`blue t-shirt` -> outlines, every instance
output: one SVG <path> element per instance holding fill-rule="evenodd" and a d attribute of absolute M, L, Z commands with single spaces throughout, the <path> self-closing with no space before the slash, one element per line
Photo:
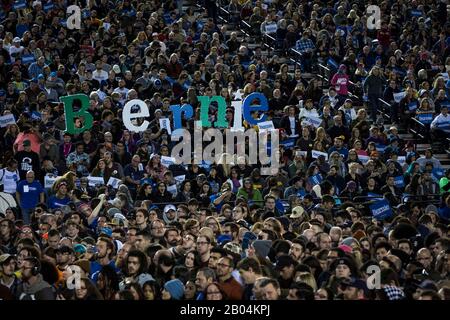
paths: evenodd
<path fill-rule="evenodd" d="M 53 209 L 61 207 L 66 205 L 71 201 L 69 197 L 66 196 L 65 198 L 61 199 L 56 197 L 56 195 L 54 195 L 48 198 L 47 204 L 48 208 Z"/>
<path fill-rule="evenodd" d="M 91 280 L 95 283 L 97 282 L 99 273 L 103 267 L 99 262 L 95 261 L 91 261 L 90 264 L 90 276 Z M 120 269 L 117 268 L 114 260 L 111 260 L 109 264 L 108 265 L 113 268 L 116 273 L 119 273 Z"/>
<path fill-rule="evenodd" d="M 17 189 L 17 193 L 18 191 L 20 195 L 20 206 L 25 209 L 31 209 L 35 208 L 40 201 L 40 194 L 44 192 L 44 189 L 40 182 L 34 180 L 31 184 L 26 181 L 27 180 L 23 180 L 18 183 Z"/>

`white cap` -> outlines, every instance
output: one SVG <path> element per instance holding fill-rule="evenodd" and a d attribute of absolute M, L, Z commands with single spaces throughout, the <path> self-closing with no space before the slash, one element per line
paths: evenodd
<path fill-rule="evenodd" d="M 22 40 L 18 37 L 16 37 L 13 39 L 13 43 L 18 42 L 19 42 Z"/>
<path fill-rule="evenodd" d="M 170 210 L 172 210 L 176 211 L 176 207 L 174 205 L 170 204 L 168 206 L 167 204 L 164 208 L 164 213 L 166 213 Z"/>
<path fill-rule="evenodd" d="M 42 2 L 38 0 L 37 0 L 33 2 L 32 5 L 33 8 L 38 5 L 41 5 L 42 7 Z"/>
<path fill-rule="evenodd" d="M 117 75 L 117 73 L 121 73 L 121 70 L 119 66 L 118 65 L 114 65 L 112 69 L 113 69 L 113 70 Z"/>

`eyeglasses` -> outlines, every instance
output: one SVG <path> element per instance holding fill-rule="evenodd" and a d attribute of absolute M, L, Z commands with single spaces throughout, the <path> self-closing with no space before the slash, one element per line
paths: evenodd
<path fill-rule="evenodd" d="M 163 227 L 153 227 L 150 229 L 155 230 L 162 230 L 165 228 Z"/>
<path fill-rule="evenodd" d="M 208 242 L 204 241 L 203 242 L 201 241 L 196 243 L 198 244 L 196 245 L 205 245 L 210 244 Z"/>
<path fill-rule="evenodd" d="M 222 263 L 218 263 L 217 266 L 221 267 L 225 267 L 228 268 L 232 266 L 228 265 Z"/>

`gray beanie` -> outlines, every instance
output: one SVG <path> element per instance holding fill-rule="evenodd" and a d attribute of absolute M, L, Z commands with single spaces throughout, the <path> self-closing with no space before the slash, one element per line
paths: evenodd
<path fill-rule="evenodd" d="M 253 241 L 252 245 L 258 255 L 264 258 L 266 258 L 270 251 L 271 245 L 272 245 L 272 241 L 270 240 L 256 240 L 254 241 Z"/>
<path fill-rule="evenodd" d="M 351 247 L 352 243 L 356 242 L 357 243 L 359 244 L 357 240 L 355 238 L 351 237 L 349 237 L 345 238 L 345 239 L 341 241 L 341 244 L 347 245 L 347 246 Z"/>

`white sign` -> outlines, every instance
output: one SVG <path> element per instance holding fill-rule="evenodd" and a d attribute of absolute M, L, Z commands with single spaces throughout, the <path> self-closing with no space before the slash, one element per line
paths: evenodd
<path fill-rule="evenodd" d="M 170 165 L 175 164 L 176 159 L 172 157 L 162 156 L 161 157 L 161 164 L 166 167 L 168 168 Z"/>
<path fill-rule="evenodd" d="M 10 124 L 15 124 L 16 122 L 16 121 L 13 114 L 6 114 L 8 115 L 1 116 L 0 119 L 0 127 L 5 127 L 9 125 Z"/>
<path fill-rule="evenodd" d="M 257 125 L 259 129 L 260 132 L 267 131 L 271 131 L 275 129 L 272 121 L 265 121 L 263 122 L 259 122 Z"/>
<path fill-rule="evenodd" d="M 323 156 L 325 157 L 325 160 L 328 160 L 328 154 L 324 152 L 321 152 L 316 150 L 312 150 L 312 158 L 316 158 L 315 159 L 322 155 Z"/>
<path fill-rule="evenodd" d="M 400 103 L 400 102 L 404 97 L 406 94 L 406 93 L 404 90 L 403 92 L 395 93 L 393 95 L 394 99 L 396 103 Z"/>
<path fill-rule="evenodd" d="M 369 156 L 359 155 L 358 156 L 359 160 L 364 164 L 368 162 L 369 160 Z"/>
<path fill-rule="evenodd" d="M 317 128 L 321 125 L 322 121 L 322 119 L 318 117 L 310 116 L 312 117 L 305 118 L 302 122 L 302 126 L 303 124 L 310 125 L 311 125 Z"/>
<path fill-rule="evenodd" d="M 171 135 L 171 132 L 170 119 L 166 118 L 161 118 L 160 120 L 159 118 L 160 128 L 162 129 L 166 129 L 169 135 L 170 133 Z"/>
<path fill-rule="evenodd" d="M 174 177 L 175 180 L 179 183 L 183 182 L 185 179 L 185 175 L 182 175 Z"/>
<path fill-rule="evenodd" d="M 111 178 L 109 179 L 107 184 L 108 186 L 112 186 L 114 189 L 118 189 L 119 185 L 121 182 L 121 180 L 113 177 L 109 177 Z"/>
<path fill-rule="evenodd" d="M 98 185 L 104 185 L 104 181 L 103 177 L 98 177 L 88 176 L 88 185 L 92 187 L 96 187 Z"/>
<path fill-rule="evenodd" d="M 44 178 L 44 187 L 45 189 L 49 189 L 52 188 L 52 187 L 55 182 L 59 177 L 51 177 L 46 175 Z"/>
<path fill-rule="evenodd" d="M 269 34 L 276 33 L 277 29 L 277 25 L 274 23 L 270 23 L 272 24 L 266 24 L 265 29 L 266 33 Z"/>
<path fill-rule="evenodd" d="M 305 151 L 297 150 L 296 152 L 296 156 L 302 156 L 306 158 L 307 156 L 307 151 Z"/>
<path fill-rule="evenodd" d="M 174 197 L 177 193 L 177 185 L 175 184 L 173 185 L 171 185 L 167 187 L 167 191 L 174 195 Z"/>
<path fill-rule="evenodd" d="M 406 157 L 404 156 L 399 156 L 398 155 L 397 160 L 400 165 L 404 165 L 406 162 Z"/>

